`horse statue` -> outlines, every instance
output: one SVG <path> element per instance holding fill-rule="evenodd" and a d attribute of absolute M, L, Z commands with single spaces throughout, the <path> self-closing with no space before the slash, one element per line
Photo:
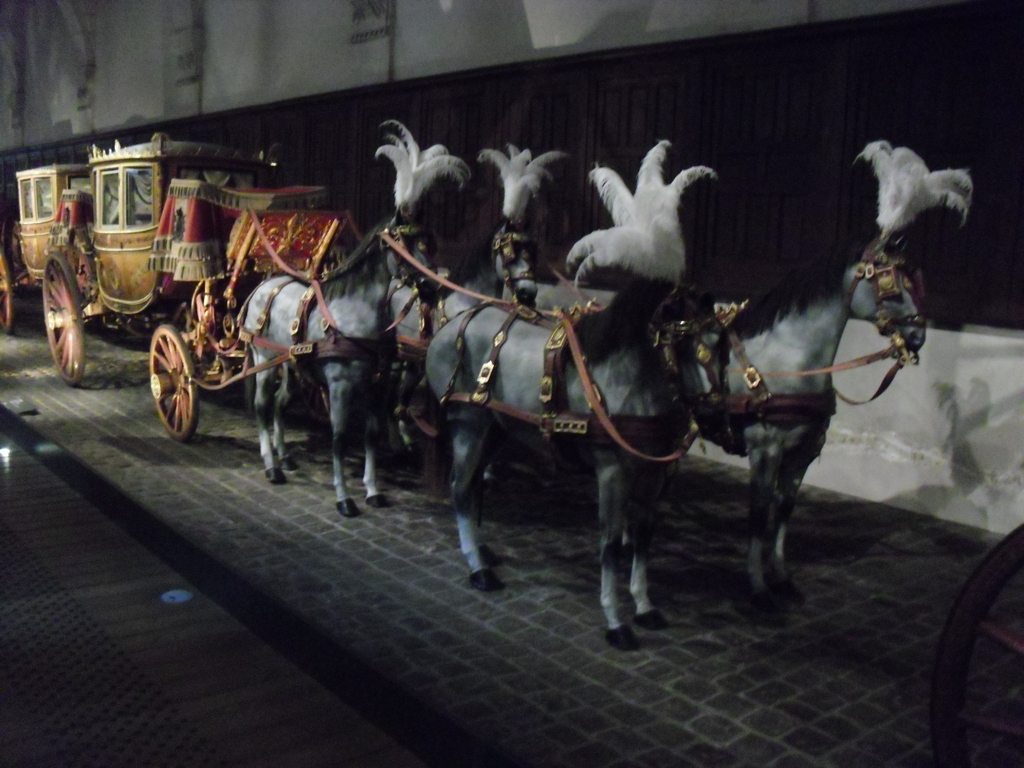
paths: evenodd
<path fill-rule="evenodd" d="M 630 266 L 636 277 L 603 312 L 542 315 L 532 308 L 483 306 L 440 328 L 427 350 L 426 375 L 430 388 L 446 407 L 453 457 L 450 485 L 462 552 L 468 560 L 471 586 L 487 592 L 503 586 L 477 537 L 476 522 L 481 510 L 482 470 L 505 439 L 515 439 L 550 459 L 553 454 L 584 462 L 595 470 L 598 482 L 598 509 L 601 526 L 601 600 L 608 627 L 605 638 L 614 648 L 638 648 L 636 634 L 619 616 L 616 565 L 625 536 L 634 546 L 630 591 L 636 603 L 635 624 L 652 630 L 668 624 L 649 598 L 647 588 L 647 558 L 653 530 L 653 502 L 662 486 L 666 465 L 678 459 L 679 451 L 662 456 L 683 433 L 692 440 L 668 375 L 649 334 L 649 322 L 657 315 L 670 320 L 676 316 L 676 287 L 684 268 L 680 247 L 656 254 L 652 244 L 662 241 L 663 233 L 643 230 L 671 226 L 671 222 L 637 209 L 629 225 L 639 231 L 631 241 Z M 669 186 L 660 181 L 666 143 L 661 143 L 643 162 L 639 186 L 656 198 L 658 211 L 675 210 L 687 181 L 709 172 L 684 172 Z M 627 242 L 620 229 L 587 240 L 588 253 L 599 259 Z M 591 179 L 604 178 L 607 169 L 594 170 Z M 676 429 L 677 416 L 684 428 Z"/>
<path fill-rule="evenodd" d="M 408 446 L 412 441 L 407 422 L 409 417 L 418 418 L 408 407 L 421 380 L 426 350 L 435 329 L 442 326 L 455 316 L 490 298 L 502 299 L 529 307 L 534 305 L 538 288 L 535 278 L 536 244 L 530 233 L 526 215 L 529 202 L 538 192 L 543 181 L 551 178 L 547 165 L 568 156 L 564 152 L 550 151 L 533 158 L 530 149 L 520 150 L 510 143 L 508 156 L 499 150 L 485 149 L 479 153 L 478 162 L 488 161 L 497 166 L 503 183 L 503 218 L 493 229 L 471 247 L 448 275 L 442 278 L 450 287 L 442 291 L 435 305 L 421 301 L 415 287 L 392 282 L 391 306 L 398 320 L 399 355 L 406 363 L 402 370 L 396 413 L 404 441 Z M 431 432 L 430 426 L 420 423 L 422 429 Z"/>
<path fill-rule="evenodd" d="M 893 241 L 921 210 L 943 204 L 966 215 L 972 196 L 971 178 L 965 170 L 930 171 L 912 150 L 875 141 L 857 157 L 871 162 L 879 179 L 879 236 L 868 244 L 840 250 L 812 264 L 798 268 L 752 305 L 700 312 L 701 320 L 661 335 L 664 355 L 681 370 L 682 391 L 705 437 L 731 453 L 750 457 L 749 544 L 747 566 L 754 605 L 773 612 L 804 600 L 786 569 L 784 548 L 787 525 L 806 470 L 822 449 L 837 399 L 831 373 L 890 357 L 896 360 L 871 400 L 883 393 L 900 367 L 916 361 L 926 335 L 921 309 L 923 290 L 919 272 L 912 272 Z M 870 321 L 891 341 L 888 349 L 846 363 L 834 364 L 839 342 L 850 317 Z"/>
<path fill-rule="evenodd" d="M 327 391 L 332 434 L 333 469 L 337 511 L 345 518 L 361 514 L 347 487 L 343 464 L 346 447 L 346 429 L 358 398 L 364 399 L 366 416 L 364 482 L 367 504 L 372 507 L 388 506 L 387 498 L 379 491 L 376 476 L 376 440 L 383 430 L 381 387 L 368 385 L 384 378 L 396 353 L 389 293 L 392 280 L 413 286 L 421 297 L 432 295 L 435 283 L 408 264 L 388 242 L 396 243 L 420 265 L 433 270 L 433 239 L 416 220 L 417 203 L 436 180 L 447 177 L 461 184 L 469 177 L 469 167 L 439 144 L 420 152 L 418 144 L 403 124 L 388 120 L 383 127 L 395 129 L 385 136 L 390 143 L 378 148 L 376 155 L 388 157 L 396 167 L 395 214 L 368 233 L 348 258 L 325 279 L 308 285 L 293 278 L 276 276 L 266 280 L 253 292 L 241 316 L 256 372 L 254 403 L 258 421 L 260 446 L 266 475 L 272 484 L 286 482 L 283 471 L 296 468 L 285 449 L 282 413 L 291 396 L 294 376 L 291 364 L 281 366 L 280 384 L 274 393 L 275 370 L 269 365 L 283 353 L 299 357 L 299 366 Z"/>

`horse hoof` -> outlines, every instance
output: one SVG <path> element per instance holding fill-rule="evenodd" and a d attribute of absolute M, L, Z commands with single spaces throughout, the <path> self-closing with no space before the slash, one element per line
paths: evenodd
<path fill-rule="evenodd" d="M 502 564 L 502 558 L 498 555 L 488 546 L 484 544 L 479 546 L 479 552 L 480 558 L 486 567 L 495 567 Z"/>
<path fill-rule="evenodd" d="M 496 591 L 504 588 L 504 584 L 490 568 L 484 568 L 474 572 L 470 576 L 470 585 L 474 588 L 486 592 Z"/>
<path fill-rule="evenodd" d="M 796 605 L 804 605 L 806 601 L 806 597 L 803 593 L 789 578 L 785 580 L 771 585 L 771 590 L 773 594 L 789 604 Z"/>
<path fill-rule="evenodd" d="M 766 589 L 765 591 L 754 593 L 751 597 L 751 602 L 756 609 L 764 613 L 777 614 L 785 611 L 785 605 L 776 595 Z"/>
<path fill-rule="evenodd" d="M 367 505 L 373 508 L 385 508 L 391 506 L 389 501 L 385 495 L 381 494 L 377 494 L 372 496 L 368 496 L 365 501 Z"/>
<path fill-rule="evenodd" d="M 280 468 L 275 467 L 265 470 L 265 475 L 271 484 L 277 485 L 286 483 L 286 478 Z"/>
<path fill-rule="evenodd" d="M 609 645 L 619 650 L 630 651 L 639 649 L 640 645 L 639 641 L 632 629 L 627 625 L 622 625 L 617 628 L 607 630 L 605 637 Z"/>
<path fill-rule="evenodd" d="M 350 499 L 336 502 L 336 510 L 344 517 L 349 518 L 353 518 L 358 516 L 361 514 L 359 509 L 355 502 Z"/>
<path fill-rule="evenodd" d="M 662 630 L 668 628 L 669 624 L 662 614 L 658 609 L 654 608 L 644 613 L 635 614 L 634 623 L 641 628 L 649 630 Z"/>
<path fill-rule="evenodd" d="M 285 457 L 280 460 L 280 466 L 284 471 L 293 472 L 297 470 L 298 466 L 294 459 L 290 457 Z"/>

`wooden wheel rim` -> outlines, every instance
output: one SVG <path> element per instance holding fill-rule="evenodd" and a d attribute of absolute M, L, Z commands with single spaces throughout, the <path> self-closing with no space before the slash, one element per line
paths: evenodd
<path fill-rule="evenodd" d="M 80 384 L 85 372 L 84 329 L 77 285 L 71 282 L 70 269 L 56 257 L 47 261 L 44 272 L 43 289 L 44 314 L 50 351 L 56 367 L 63 380 L 74 387 Z"/>
<path fill-rule="evenodd" d="M 972 659 L 975 651 L 975 641 L 985 633 L 983 625 L 988 624 L 991 609 L 1010 580 L 1024 569 L 1024 524 L 1009 534 L 987 556 L 967 580 L 951 611 L 941 637 L 932 679 L 931 724 L 933 747 L 938 768 L 970 768 L 971 752 L 967 735 L 969 730 L 991 730 L 977 723 L 986 719 L 976 717 L 966 707 Z M 1015 725 L 1024 725 L 1018 720 Z"/>
<path fill-rule="evenodd" d="M 13 292 L 13 282 L 12 269 L 8 255 L 0 244 L 0 326 L 9 333 L 13 327 L 14 321 Z"/>
<path fill-rule="evenodd" d="M 198 387 L 194 379 L 194 365 L 190 352 L 177 329 L 169 325 L 160 325 L 153 334 L 150 350 L 151 389 L 158 414 L 170 436 L 176 440 L 184 442 L 190 439 L 194 433 L 198 422 Z"/>

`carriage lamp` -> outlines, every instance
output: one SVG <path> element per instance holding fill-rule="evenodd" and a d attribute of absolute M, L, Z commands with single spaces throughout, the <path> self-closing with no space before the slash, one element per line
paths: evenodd
<path fill-rule="evenodd" d="M 5 446 L 0 448 L 0 458 L 8 459 L 11 453 L 11 449 Z"/>

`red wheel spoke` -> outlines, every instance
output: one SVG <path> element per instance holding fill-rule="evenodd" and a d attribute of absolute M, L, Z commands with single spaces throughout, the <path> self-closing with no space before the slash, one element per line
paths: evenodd
<path fill-rule="evenodd" d="M 965 711 L 960 716 L 960 720 L 968 726 L 993 733 L 1024 739 L 1024 719 L 1005 716 L 989 715 Z"/>
<path fill-rule="evenodd" d="M 1004 624 L 993 620 L 988 620 L 981 623 L 981 630 L 988 636 L 1001 644 L 1008 649 L 1020 655 L 1024 655 L 1024 633 L 1023 633 Z"/>

